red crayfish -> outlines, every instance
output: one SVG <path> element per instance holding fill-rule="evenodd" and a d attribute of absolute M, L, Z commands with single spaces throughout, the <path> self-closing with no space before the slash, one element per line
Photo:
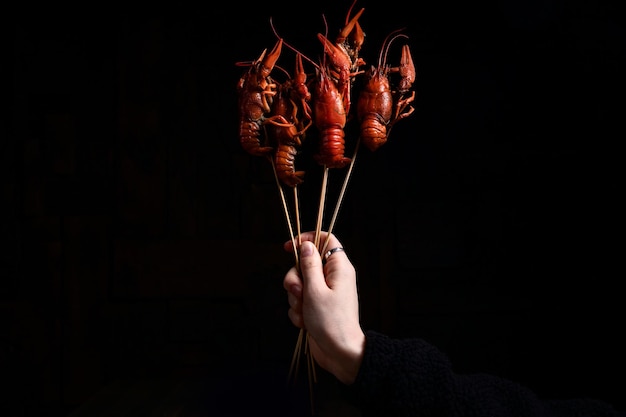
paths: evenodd
<path fill-rule="evenodd" d="M 351 88 L 354 77 L 360 73 L 358 68 L 365 62 L 357 56 L 366 36 L 357 22 L 365 9 L 362 9 L 350 19 L 351 7 L 346 18 L 346 25 L 341 31 L 334 44 L 328 40 L 326 36 L 319 33 L 317 36 L 324 48 L 324 63 L 327 58 L 331 64 L 325 63 L 318 67 L 317 76 L 314 92 L 314 115 L 315 123 L 320 132 L 320 145 L 319 152 L 314 156 L 317 162 L 324 165 L 328 168 L 342 168 L 351 162 L 351 158 L 344 157 L 345 145 L 345 137 L 344 128 L 348 119 L 351 103 Z"/>
<path fill-rule="evenodd" d="M 360 125 L 360 137 L 366 147 L 372 151 L 376 150 L 387 141 L 391 128 L 396 122 L 409 116 L 415 110 L 411 105 L 415 97 L 415 92 L 405 97 L 415 80 L 416 72 L 408 45 L 403 45 L 400 63 L 399 67 L 388 67 L 387 62 L 387 56 L 390 45 L 396 39 L 407 35 L 397 34 L 396 31 L 387 37 L 381 49 L 377 66 L 372 66 L 366 72 L 366 81 L 357 101 L 357 115 Z M 396 90 L 392 91 L 389 78 L 389 73 L 399 73 L 400 79 Z"/>
<path fill-rule="evenodd" d="M 295 157 L 298 152 L 297 147 L 301 145 L 306 131 L 312 123 L 311 116 L 311 110 L 308 103 L 311 97 L 306 84 L 306 75 L 303 67 L 301 54 L 297 54 L 295 76 L 293 80 L 288 80 L 279 86 L 267 124 L 268 135 L 272 138 L 277 147 L 275 155 L 275 167 L 278 178 L 286 185 L 293 187 L 303 182 L 304 171 L 295 171 Z M 302 121 L 297 117 L 300 109 L 303 114 Z"/>
<path fill-rule="evenodd" d="M 261 130 L 266 117 L 270 113 L 274 95 L 276 94 L 276 85 L 270 75 L 280 55 L 283 42 L 280 38 L 270 53 L 266 55 L 267 49 L 263 51 L 259 58 L 251 64 L 249 69 L 240 79 L 237 85 L 239 114 L 239 136 L 241 145 L 246 152 L 256 156 L 267 156 L 274 150 L 271 146 L 261 146 Z M 237 65 L 241 66 L 249 64 L 238 63 Z"/>

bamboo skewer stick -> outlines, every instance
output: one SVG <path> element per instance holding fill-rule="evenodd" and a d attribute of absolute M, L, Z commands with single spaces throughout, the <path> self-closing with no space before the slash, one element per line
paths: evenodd
<path fill-rule="evenodd" d="M 273 169 L 274 176 L 280 195 L 283 206 L 292 244 L 294 248 L 294 254 L 296 267 L 299 271 L 299 262 L 298 251 L 297 249 L 301 243 L 300 217 L 298 199 L 297 186 L 293 186 L 294 192 L 294 209 L 296 216 L 296 222 L 298 241 L 298 245 L 296 245 L 296 240 L 293 232 L 292 223 L 290 219 L 289 212 L 283 189 L 278 178 L 274 162 L 271 158 L 269 158 Z M 296 344 L 288 376 L 288 381 L 296 378 L 300 362 L 300 352 L 303 350 L 303 339 L 306 345 L 308 336 L 304 329 L 300 329 L 299 335 Z M 304 348 L 306 352 L 306 346 Z"/>
<path fill-rule="evenodd" d="M 315 415 L 313 388 L 313 386 L 317 381 L 315 370 L 315 363 L 312 355 L 308 349 L 308 335 L 307 333 L 305 344 L 306 342 L 306 346 L 305 353 L 307 357 L 309 386 L 309 394 L 311 411 L 312 415 Z"/>
<path fill-rule="evenodd" d="M 300 218 L 299 201 L 298 196 L 297 185 L 293 187 L 294 195 L 294 209 L 296 216 L 296 222 L 298 241 L 298 247 L 300 246 L 302 242 L 301 235 L 301 223 Z M 294 249 L 295 251 L 295 246 Z"/>
<path fill-rule="evenodd" d="M 313 364 L 313 360 L 312 356 L 308 352 L 308 334 L 305 329 L 301 328 L 299 332 L 297 341 L 295 346 L 289 371 L 287 380 L 295 382 L 297 378 L 298 370 L 300 367 L 300 358 L 303 351 L 307 359 L 307 367 L 310 374 Z M 311 379 L 309 374 L 309 380 Z M 314 367 L 313 372 L 314 374 Z"/>
<path fill-rule="evenodd" d="M 299 369 L 300 359 L 300 354 L 303 348 L 302 341 L 306 334 L 305 329 L 300 329 L 298 337 L 294 351 L 290 368 L 288 376 L 288 381 L 296 379 L 297 375 L 297 370 Z M 292 239 L 292 243 L 294 246 L 294 252 L 298 253 L 297 252 L 297 248 L 302 244 L 301 235 L 301 231 L 300 212 L 299 208 L 298 199 L 297 186 L 293 186 L 294 194 L 294 204 L 296 216 L 296 221 L 298 241 L 298 246 L 295 245 L 295 241 L 296 240 Z M 297 263 L 296 266 L 299 270 L 299 266 Z M 295 367 L 295 375 L 294 372 L 294 365 Z"/>
<path fill-rule="evenodd" d="M 332 218 L 327 231 L 327 237 L 331 234 L 343 199 L 346 190 L 357 156 L 360 143 L 360 135 L 356 143 L 352 158 L 341 189 L 340 194 L 335 207 Z M 330 239 L 326 238 L 322 249 L 319 254 L 323 257 L 327 249 L 328 245 Z"/>
<path fill-rule="evenodd" d="M 293 232 L 292 223 L 290 219 L 289 212 L 284 193 L 283 188 L 278 177 L 273 159 L 271 158 L 267 158 L 270 160 L 274 175 L 281 199 L 286 220 L 290 235 L 291 241 L 295 248 L 297 248 L 296 243 L 295 237 Z M 293 251 L 296 265 L 299 270 L 299 263 L 298 250 Z M 299 217 L 298 213 L 297 215 L 298 219 Z"/>
<path fill-rule="evenodd" d="M 314 396 L 313 387 L 317 380 L 315 366 L 315 361 L 309 350 L 308 341 L 309 336 L 305 329 L 301 328 L 298 335 L 291 362 L 287 380 L 295 382 L 300 366 L 300 358 L 303 351 L 306 358 L 311 412 L 315 415 L 314 406 Z M 359 137 L 347 172 L 327 231 L 327 237 L 332 231 L 335 223 L 353 170 L 360 143 L 360 137 Z M 328 182 L 329 168 L 325 165 L 323 175 L 314 243 L 319 250 L 324 210 L 326 202 L 326 198 Z M 288 220 L 292 243 L 294 248 L 299 248 L 301 243 L 300 217 L 297 190 L 297 186 L 294 187 L 294 205 L 295 209 L 298 244 L 296 242 L 291 225 Z M 275 171 L 274 172 L 280 191 L 287 218 L 289 219 L 287 208 L 282 190 Z M 322 249 L 319 253 L 323 256 L 330 240 L 326 238 Z M 296 258 L 296 266 L 299 271 L 299 260 L 297 250 L 295 249 L 294 254 Z"/>
<path fill-rule="evenodd" d="M 288 376 L 288 382 L 296 379 L 300 363 L 300 354 L 303 348 L 303 340 L 307 332 L 303 329 L 300 329 L 293 355 Z M 297 186 L 294 186 L 294 204 L 296 216 L 296 221 L 298 241 L 298 246 L 295 245 L 295 241 L 296 240 L 292 239 L 292 243 L 294 246 L 294 252 L 298 253 L 297 251 L 302 242 L 301 235 L 300 224 L 301 226 L 298 199 Z M 297 263 L 296 266 L 299 270 L 299 266 Z M 295 374 L 293 373 L 295 368 Z"/>
<path fill-rule="evenodd" d="M 313 356 L 310 352 L 309 337 L 307 333 L 305 351 L 307 355 L 307 356 L 310 360 L 310 368 L 311 372 L 312 380 L 315 384 L 317 381 L 317 375 L 315 369 L 315 362 Z"/>
<path fill-rule="evenodd" d="M 313 357 L 309 350 L 308 343 L 308 334 L 305 329 L 300 329 L 293 356 L 288 378 L 290 381 L 294 372 L 294 366 L 296 367 L 295 372 L 296 376 L 300 361 L 300 355 L 303 350 L 306 358 L 309 387 L 310 406 L 314 415 L 314 399 L 313 386 L 317 381 L 315 366 L 315 362 Z M 328 180 L 329 168 L 324 165 L 324 173 L 322 182 L 316 229 L 315 240 L 314 244 L 319 248 L 319 240 L 321 232 Z M 298 235 L 300 245 L 301 243 L 301 235 L 299 230 Z M 304 338 L 304 347 L 302 345 Z"/>
<path fill-rule="evenodd" d="M 300 329 L 293 355 L 288 376 L 288 382 L 296 379 L 297 373 L 298 368 L 299 370 L 300 358 L 300 353 L 302 349 L 302 343 L 305 333 L 303 329 Z"/>
<path fill-rule="evenodd" d="M 315 410 L 313 386 L 317 381 L 315 366 L 315 361 L 309 350 L 308 341 L 309 336 L 305 329 L 301 328 L 296 342 L 288 375 L 288 381 L 295 381 L 300 367 L 300 358 L 303 351 L 306 358 L 310 405 L 311 411 L 314 416 Z M 327 233 L 327 237 L 332 231 L 335 223 L 353 170 L 360 143 L 360 137 L 357 141 L 354 152 L 339 195 Z M 314 244 L 319 248 L 324 209 L 326 200 L 329 170 L 328 166 L 324 166 L 324 172 L 322 182 L 318 212 Z M 294 204 L 296 216 L 296 221 L 298 241 L 297 247 L 290 223 L 289 227 L 292 243 L 297 249 L 301 244 L 300 215 L 299 210 L 297 192 L 297 188 L 294 186 Z M 330 239 L 326 238 L 322 249 L 320 253 L 322 257 L 325 252 Z M 294 252 L 296 259 L 296 266 L 299 271 L 299 261 L 296 249 Z M 281 194 L 286 213 L 287 213 L 287 207 L 284 201 L 284 195 L 280 186 Z"/>
<path fill-rule="evenodd" d="M 296 267 L 299 271 L 299 264 L 298 249 L 299 245 L 296 245 L 296 240 L 293 232 L 292 223 L 289 214 L 288 206 L 285 198 L 284 191 L 277 174 L 274 162 L 272 158 L 268 158 L 271 164 L 283 207 L 287 224 L 294 249 L 294 254 Z M 300 353 L 303 349 L 302 344 L 306 334 L 304 329 L 300 329 L 299 335 L 296 344 L 288 376 L 288 381 L 292 379 L 292 374 L 295 381 L 300 362 Z M 300 218 L 298 201 L 297 186 L 294 186 L 294 204 L 296 215 L 296 223 L 298 231 L 298 244 L 301 244 Z M 295 368 L 295 376 L 293 374 Z"/>
<path fill-rule="evenodd" d="M 313 382 L 316 381 L 314 364 L 314 360 L 308 351 L 308 335 L 305 329 L 300 329 L 298 339 L 295 347 L 288 379 L 291 380 L 293 374 L 294 376 L 294 381 L 297 374 L 297 369 L 300 362 L 300 355 L 304 350 L 304 353 L 307 358 L 307 367 L 310 385 L 311 394 L 311 407 L 313 404 L 311 378 L 313 378 Z M 319 236 L 319 230 L 321 227 L 325 197 L 325 191 L 328 173 L 328 168 L 325 167 L 324 172 L 324 177 L 322 187 L 322 193 L 320 199 L 320 205 L 318 211 L 318 231 L 315 236 Z M 298 248 L 301 243 L 300 223 L 298 219 Z M 299 209 L 296 209 L 297 216 L 299 216 Z M 316 247 L 318 244 L 318 237 L 316 237 Z M 293 368 L 292 367 L 296 366 L 295 376 Z M 297 206 L 297 196 L 296 198 L 296 208 Z M 304 338 L 304 346 L 302 343 Z"/>
<path fill-rule="evenodd" d="M 335 207 L 327 233 L 331 233 L 337 218 L 340 207 L 354 166 L 360 142 L 360 137 L 357 141 L 351 162 L 343 183 L 338 200 Z M 325 166 L 321 190 L 320 201 L 318 209 L 318 216 L 316 228 L 315 243 L 316 247 L 319 247 L 319 242 L 322 224 L 329 169 Z M 313 358 L 308 351 L 308 334 L 306 334 L 304 350 L 307 357 L 310 387 L 317 380 L 315 372 L 315 363 Z M 299 356 L 302 349 L 302 341 L 303 335 L 307 332 L 303 329 L 300 330 L 292 361 L 292 365 L 289 374 L 289 379 L 293 373 L 293 366 L 299 364 Z M 329 239 L 325 239 L 324 245 L 321 252 L 322 256 L 328 245 Z M 297 234 L 300 238 L 300 233 Z M 301 240 L 298 241 L 301 245 Z"/>
<path fill-rule="evenodd" d="M 324 171 L 322 183 L 321 190 L 320 200 L 318 208 L 318 214 L 314 244 L 319 250 L 319 243 L 321 228 L 322 226 L 323 214 L 325 203 L 326 192 L 329 172 L 329 168 L 325 165 L 324 167 Z"/>

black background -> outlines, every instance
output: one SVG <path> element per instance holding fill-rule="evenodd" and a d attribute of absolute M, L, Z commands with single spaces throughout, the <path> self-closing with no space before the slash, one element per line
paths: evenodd
<path fill-rule="evenodd" d="M 350 3 L 323 1 L 312 3 L 235 4 L 236 12 L 200 11 L 182 6 L 164 11 L 61 9 L 16 12 L 4 28 L 3 93 L 9 105 L 2 117 L 1 179 L 0 364 L 4 387 L 0 410 L 6 416 L 107 415 L 140 415 L 159 411 L 161 415 L 215 415 L 220 407 L 250 410 L 284 405 L 279 382 L 287 372 L 297 332 L 287 320 L 282 278 L 292 261 L 280 245 L 290 237 L 269 163 L 245 153 L 239 145 L 236 84 L 245 69 L 234 64 L 253 60 L 276 42 L 269 18 L 282 38 L 316 61 L 322 52 L 314 34 L 325 31 L 323 15 L 332 37 L 343 24 Z M 359 272 L 363 325 L 398 337 L 421 336 L 448 353 L 458 372 L 489 372 L 526 384 L 544 398 L 592 396 L 625 408 L 622 275 L 622 157 L 626 39 L 623 13 L 607 1 L 498 1 L 482 2 L 358 2 L 365 10 L 360 22 L 367 35 L 361 57 L 374 63 L 385 35 L 404 27 L 417 69 L 415 114 L 396 125 L 387 143 L 375 153 L 360 149 L 335 228 Z M 296 161 L 306 170 L 305 183 L 299 188 L 303 230 L 315 229 L 322 173 L 306 151 Z M 329 176 L 328 219 L 343 175 L 332 170 Z M 333 398 L 333 382 L 323 378 L 318 398 Z M 297 411 L 307 414 L 307 394 L 292 397 Z M 285 48 L 279 66 L 291 71 L 294 53 Z M 322 414 L 349 413 L 330 400 Z M 346 126 L 347 155 L 353 147 L 354 125 Z M 399 59 L 399 50 L 391 47 L 389 61 Z"/>

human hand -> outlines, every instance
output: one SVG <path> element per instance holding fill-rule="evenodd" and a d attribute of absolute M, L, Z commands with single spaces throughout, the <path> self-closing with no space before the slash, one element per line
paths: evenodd
<path fill-rule="evenodd" d="M 324 265 L 315 243 L 315 231 L 301 234 L 302 241 L 299 252 L 299 261 L 300 271 L 294 266 L 285 275 L 283 285 L 288 293 L 289 310 L 287 314 L 294 325 L 307 330 L 308 334 L 310 351 L 317 363 L 323 368 L 334 375 L 343 383 L 350 384 L 355 380 L 362 360 L 365 344 L 365 335 L 360 325 L 358 297 L 355 269 L 344 251 L 338 251 L 329 256 Z M 324 247 L 325 239 L 330 238 L 327 248 L 341 247 L 341 243 L 334 235 L 321 232 L 320 247 Z M 294 248 L 291 240 L 283 244 L 286 251 L 293 252 Z"/>

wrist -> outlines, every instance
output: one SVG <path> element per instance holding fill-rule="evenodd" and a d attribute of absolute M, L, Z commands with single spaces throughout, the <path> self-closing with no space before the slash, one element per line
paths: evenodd
<path fill-rule="evenodd" d="M 336 366 L 335 376 L 338 380 L 347 385 L 351 385 L 356 379 L 363 359 L 366 340 L 364 332 L 360 329 L 353 335 L 346 335 L 345 341 L 346 341 L 340 349 L 341 354 L 337 355 L 338 360 Z"/>

